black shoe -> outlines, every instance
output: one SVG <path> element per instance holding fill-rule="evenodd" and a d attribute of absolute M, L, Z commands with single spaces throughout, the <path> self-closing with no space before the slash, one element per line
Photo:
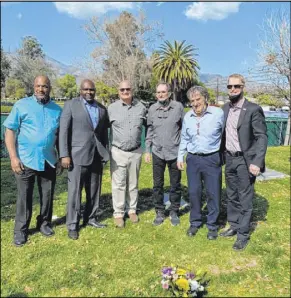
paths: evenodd
<path fill-rule="evenodd" d="M 88 221 L 88 225 L 89 225 L 96 228 L 105 228 L 108 226 L 105 224 L 97 222 L 95 219 L 90 220 Z"/>
<path fill-rule="evenodd" d="M 231 237 L 237 235 L 237 231 L 230 228 L 229 229 L 219 234 L 220 236 L 225 237 Z"/>
<path fill-rule="evenodd" d="M 218 232 L 215 230 L 209 230 L 207 235 L 207 239 L 210 240 L 216 240 L 218 236 Z"/>
<path fill-rule="evenodd" d="M 27 237 L 26 233 L 22 232 L 18 232 L 14 233 L 14 242 L 15 246 L 19 247 L 24 245 L 27 241 Z"/>
<path fill-rule="evenodd" d="M 171 211 L 169 216 L 171 221 L 171 224 L 174 226 L 176 226 L 180 224 L 180 220 L 176 212 L 175 211 Z"/>
<path fill-rule="evenodd" d="M 77 230 L 69 230 L 68 232 L 68 236 L 70 239 L 77 240 L 79 238 L 79 234 Z"/>
<path fill-rule="evenodd" d="M 241 250 L 245 249 L 245 248 L 248 244 L 249 240 L 247 239 L 245 240 L 236 240 L 236 241 L 233 246 L 233 249 L 236 250 Z"/>
<path fill-rule="evenodd" d="M 154 220 L 152 224 L 155 226 L 161 225 L 164 221 L 165 220 L 165 216 L 164 212 L 160 211 L 158 211 Z"/>
<path fill-rule="evenodd" d="M 189 226 L 191 227 L 187 230 L 187 236 L 191 237 L 195 236 L 199 229 L 198 227 L 193 227 Z"/>
<path fill-rule="evenodd" d="M 49 237 L 55 234 L 55 233 L 51 227 L 47 224 L 42 224 L 44 225 L 41 225 L 40 229 L 39 229 L 42 234 L 43 235 L 47 237 Z"/>

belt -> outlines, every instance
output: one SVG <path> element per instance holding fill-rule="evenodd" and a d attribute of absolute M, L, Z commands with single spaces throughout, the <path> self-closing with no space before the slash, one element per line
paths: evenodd
<path fill-rule="evenodd" d="M 226 151 L 228 155 L 233 156 L 231 157 L 236 157 L 243 156 L 243 152 L 241 151 L 234 152 Z"/>
<path fill-rule="evenodd" d="M 187 152 L 190 153 L 191 155 L 204 156 L 209 156 L 214 154 L 220 151 L 214 151 L 216 152 L 206 153 L 195 153 Z"/>
<path fill-rule="evenodd" d="M 115 145 L 111 145 L 123 151 L 127 152 L 131 152 L 136 150 L 140 148 L 140 145 L 137 146 L 133 148 L 129 149 L 124 149 Z"/>

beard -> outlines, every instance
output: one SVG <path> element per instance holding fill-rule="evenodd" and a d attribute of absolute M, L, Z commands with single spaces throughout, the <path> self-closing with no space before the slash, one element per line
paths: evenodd
<path fill-rule="evenodd" d="M 239 94 L 235 95 L 229 95 L 229 99 L 231 102 L 231 103 L 235 104 L 237 102 L 243 97 L 243 92 L 242 90 Z"/>

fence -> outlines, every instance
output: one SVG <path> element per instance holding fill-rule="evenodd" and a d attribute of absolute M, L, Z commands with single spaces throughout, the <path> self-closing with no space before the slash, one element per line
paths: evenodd
<path fill-rule="evenodd" d="M 286 118 L 266 118 L 267 131 L 268 137 L 268 146 L 279 146 L 284 144 L 284 140 L 286 133 L 288 119 Z M 1 114 L 1 138 L 0 136 L 1 148 L 0 157 L 3 158 L 8 157 L 8 153 L 6 147 L 4 143 L 4 128 L 3 123 L 7 117 L 9 115 L 7 114 Z M 142 139 L 142 148 L 145 149 L 145 129 L 143 126 Z"/>

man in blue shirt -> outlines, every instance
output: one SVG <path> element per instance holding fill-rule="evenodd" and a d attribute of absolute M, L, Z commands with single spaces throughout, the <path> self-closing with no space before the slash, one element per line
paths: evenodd
<path fill-rule="evenodd" d="M 45 76 L 37 76 L 34 81 L 34 96 L 21 99 L 14 105 L 11 112 L 3 124 L 6 128 L 5 135 L 5 142 L 11 161 L 11 166 L 16 178 L 18 191 L 14 232 L 14 242 L 16 246 L 21 246 L 27 242 L 27 234 L 32 214 L 33 190 L 36 176 L 40 198 L 40 214 L 37 218 L 37 227 L 44 236 L 52 236 L 54 232 L 51 227 L 53 199 L 56 177 L 56 165 L 58 161 L 56 147 L 58 129 L 61 112 L 61 108 L 51 100 L 49 95 L 51 89 L 50 80 Z"/>
<path fill-rule="evenodd" d="M 61 117 L 60 124 L 59 143 L 61 163 L 63 167 L 68 169 L 68 197 L 66 222 L 68 230 L 68 236 L 70 239 L 77 240 L 79 236 L 79 224 L 81 213 L 81 195 L 83 186 L 85 187 L 86 195 L 86 204 L 83 216 L 83 225 L 87 224 L 96 228 L 103 228 L 107 226 L 99 222 L 96 219 L 99 207 L 99 202 L 103 169 L 103 164 L 109 160 L 109 154 L 106 148 L 108 145 L 108 130 L 109 122 L 106 108 L 99 103 L 94 99 L 96 91 L 94 83 L 87 79 L 82 81 L 80 89 L 80 97 L 75 98 L 65 103 Z"/>
<path fill-rule="evenodd" d="M 182 127 L 181 140 L 179 148 L 177 165 L 180 170 L 184 169 L 183 157 L 186 152 L 188 187 L 190 203 L 190 227 L 187 232 L 187 236 L 194 236 L 202 224 L 201 208 L 202 186 L 202 180 L 206 189 L 208 214 L 207 216 L 208 240 L 215 240 L 217 237 L 217 232 L 218 228 L 217 221 L 219 215 L 219 211 L 221 188 L 221 161 L 219 152 L 221 140 L 224 118 L 223 110 L 217 107 L 208 106 L 207 101 L 209 97 L 207 90 L 203 87 L 199 86 L 194 86 L 189 89 L 187 93 L 192 109 L 185 115 Z"/>

